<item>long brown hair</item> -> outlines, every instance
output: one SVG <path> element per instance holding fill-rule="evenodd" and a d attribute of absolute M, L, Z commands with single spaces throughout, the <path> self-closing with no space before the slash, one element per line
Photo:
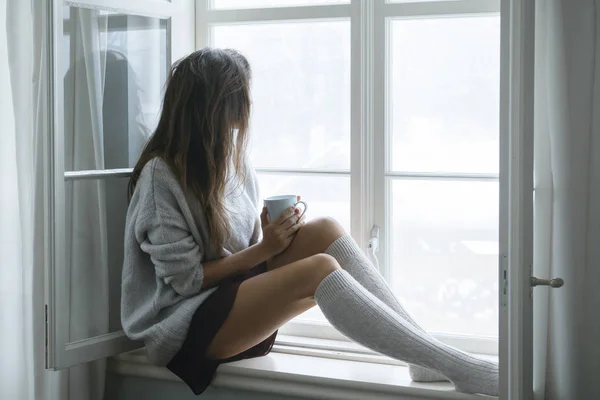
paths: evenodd
<path fill-rule="evenodd" d="M 134 169 L 129 184 L 129 196 L 132 195 L 141 172 L 146 163 L 156 157 L 162 158 L 172 169 L 186 195 L 196 197 L 206 216 L 211 239 L 218 249 L 226 242 L 230 229 L 230 224 L 225 204 L 226 181 L 234 175 L 243 183 L 246 177 L 245 158 L 247 146 L 247 134 L 251 104 L 249 84 L 251 71 L 247 59 L 234 50 L 206 48 L 195 52 L 176 62 L 171 69 L 168 77 L 160 119 L 156 129 L 146 145 Z"/>

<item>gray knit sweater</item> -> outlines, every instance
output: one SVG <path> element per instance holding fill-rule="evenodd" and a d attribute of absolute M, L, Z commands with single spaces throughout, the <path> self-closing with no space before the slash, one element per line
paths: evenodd
<path fill-rule="evenodd" d="M 166 365 L 180 348 L 186 336 L 193 313 L 217 288 L 202 290 L 203 270 L 202 263 L 220 258 L 242 250 L 257 242 L 261 232 L 258 214 L 258 193 L 256 179 L 250 167 L 246 185 L 236 185 L 234 180 L 228 181 L 226 200 L 233 232 L 223 249 L 218 249 L 210 244 L 207 221 L 197 201 L 186 198 L 181 187 L 169 167 L 158 157 L 145 164 L 129 205 L 125 229 L 125 251 L 122 281 L 121 318 L 124 331 L 131 340 L 144 341 L 149 360 L 156 365 Z"/>

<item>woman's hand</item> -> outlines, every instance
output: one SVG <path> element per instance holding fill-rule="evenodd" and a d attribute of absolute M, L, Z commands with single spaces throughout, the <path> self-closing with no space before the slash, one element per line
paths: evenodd
<path fill-rule="evenodd" d="M 284 251 L 291 243 L 299 229 L 305 224 L 305 216 L 299 217 L 300 211 L 291 207 L 285 210 L 274 222 L 270 222 L 268 216 L 266 207 L 263 207 L 261 215 L 261 222 L 263 233 L 263 238 L 261 245 L 268 254 L 270 258 Z"/>

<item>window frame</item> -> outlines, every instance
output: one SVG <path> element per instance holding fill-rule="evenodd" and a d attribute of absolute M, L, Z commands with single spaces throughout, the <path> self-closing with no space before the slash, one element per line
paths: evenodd
<path fill-rule="evenodd" d="M 168 32 L 172 61 L 209 43 L 211 23 L 271 22 L 348 19 L 351 25 L 351 162 L 348 170 L 258 169 L 259 172 L 350 176 L 351 185 L 351 234 L 364 250 L 374 251 L 371 232 L 377 233 L 383 247 L 381 269 L 383 275 L 389 278 L 389 248 L 386 219 L 390 204 L 386 181 L 392 178 L 415 178 L 414 174 L 401 174 L 389 171 L 386 147 L 388 138 L 387 99 L 387 33 L 390 19 L 477 14 L 500 14 L 500 0 L 446 0 L 412 3 L 389 3 L 382 0 L 351 0 L 346 4 L 244 9 L 208 9 L 209 0 L 130 0 L 124 4 L 121 0 L 50 0 L 45 11 L 50 34 L 47 41 L 50 88 L 48 100 L 51 114 L 50 134 L 44 138 L 44 190 L 46 201 L 44 212 L 47 223 L 45 227 L 46 317 L 47 342 L 46 367 L 58 369 L 124 352 L 140 346 L 126 338 L 122 331 L 68 343 L 68 324 L 70 311 L 68 307 L 69 290 L 64 261 L 60 253 L 64 251 L 64 211 L 59 210 L 64 202 L 64 186 L 66 181 L 89 179 L 108 179 L 128 177 L 132 173 L 129 168 L 98 171 L 65 171 L 62 151 L 64 147 L 62 106 L 63 100 L 60 38 L 63 34 L 62 11 L 64 5 L 84 6 L 150 17 L 167 18 L 179 28 Z M 486 354 L 498 354 L 498 340 L 489 338 L 434 334 L 438 339 L 467 351 Z M 342 340 L 348 340 L 327 324 L 292 321 L 280 330 L 287 335 Z M 419 178 L 498 180 L 498 175 L 462 174 L 419 174 Z"/>
<path fill-rule="evenodd" d="M 63 10 L 65 6 L 82 7 L 167 20 L 167 63 L 193 50 L 193 35 L 194 23 L 192 10 L 194 6 L 193 0 L 130 0 L 125 3 L 119 0 L 51 0 L 44 11 L 48 29 L 48 36 L 46 42 L 49 88 L 48 103 L 50 119 L 50 130 L 43 143 L 43 157 L 46 167 L 44 171 L 44 213 L 46 221 L 44 235 L 45 250 L 44 265 L 45 272 L 46 368 L 59 370 L 83 363 L 129 351 L 144 345 L 128 339 L 122 330 L 70 342 L 69 328 L 71 315 L 69 304 L 70 288 L 69 272 L 65 259 L 65 182 L 95 179 L 105 180 L 131 176 L 131 169 L 120 169 L 65 171 L 64 160 L 64 131 L 63 48 L 62 44 L 63 30 Z M 178 26 L 177 30 L 170 29 L 172 25 Z"/>
<path fill-rule="evenodd" d="M 389 218 L 391 207 L 391 196 L 389 187 L 393 179 L 428 179 L 486 181 L 499 181 L 499 174 L 456 174 L 404 173 L 391 171 L 388 148 L 390 120 L 388 115 L 389 94 L 387 90 L 389 74 L 389 27 L 391 21 L 404 18 L 418 18 L 469 15 L 500 15 L 500 0 L 447 0 L 405 3 L 392 3 L 381 0 L 349 0 L 349 4 L 339 4 L 239 9 L 210 9 L 211 0 L 197 0 L 196 17 L 196 49 L 211 45 L 210 26 L 216 24 L 328 20 L 343 18 L 351 20 L 351 150 L 350 171 L 333 172 L 351 176 L 351 234 L 362 249 L 374 256 L 377 247 L 372 241 L 375 237 L 381 244 L 380 261 L 380 273 L 389 280 L 391 255 Z M 328 324 L 303 320 L 294 320 L 282 327 L 280 333 L 291 336 L 318 338 L 332 340 L 348 340 Z M 469 352 L 498 355 L 498 338 L 433 333 L 440 340 Z M 279 168 L 259 169 L 256 172 L 331 175 L 332 171 Z"/>

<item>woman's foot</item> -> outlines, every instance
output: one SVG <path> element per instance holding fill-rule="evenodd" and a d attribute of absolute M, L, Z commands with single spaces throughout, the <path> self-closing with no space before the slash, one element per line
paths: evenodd
<path fill-rule="evenodd" d="M 409 374 L 412 380 L 416 382 L 441 382 L 448 381 L 448 378 L 434 371 L 421 367 L 417 365 L 409 364 Z"/>
<path fill-rule="evenodd" d="M 329 322 L 344 335 L 372 350 L 390 357 L 413 364 L 418 364 L 431 370 L 437 371 L 446 376 L 454 383 L 457 391 L 497 396 L 498 392 L 498 364 L 482 360 L 440 342 L 408 322 L 362 286 L 344 270 L 338 270 L 331 273 L 320 282 L 315 294 L 315 299 Z"/>

